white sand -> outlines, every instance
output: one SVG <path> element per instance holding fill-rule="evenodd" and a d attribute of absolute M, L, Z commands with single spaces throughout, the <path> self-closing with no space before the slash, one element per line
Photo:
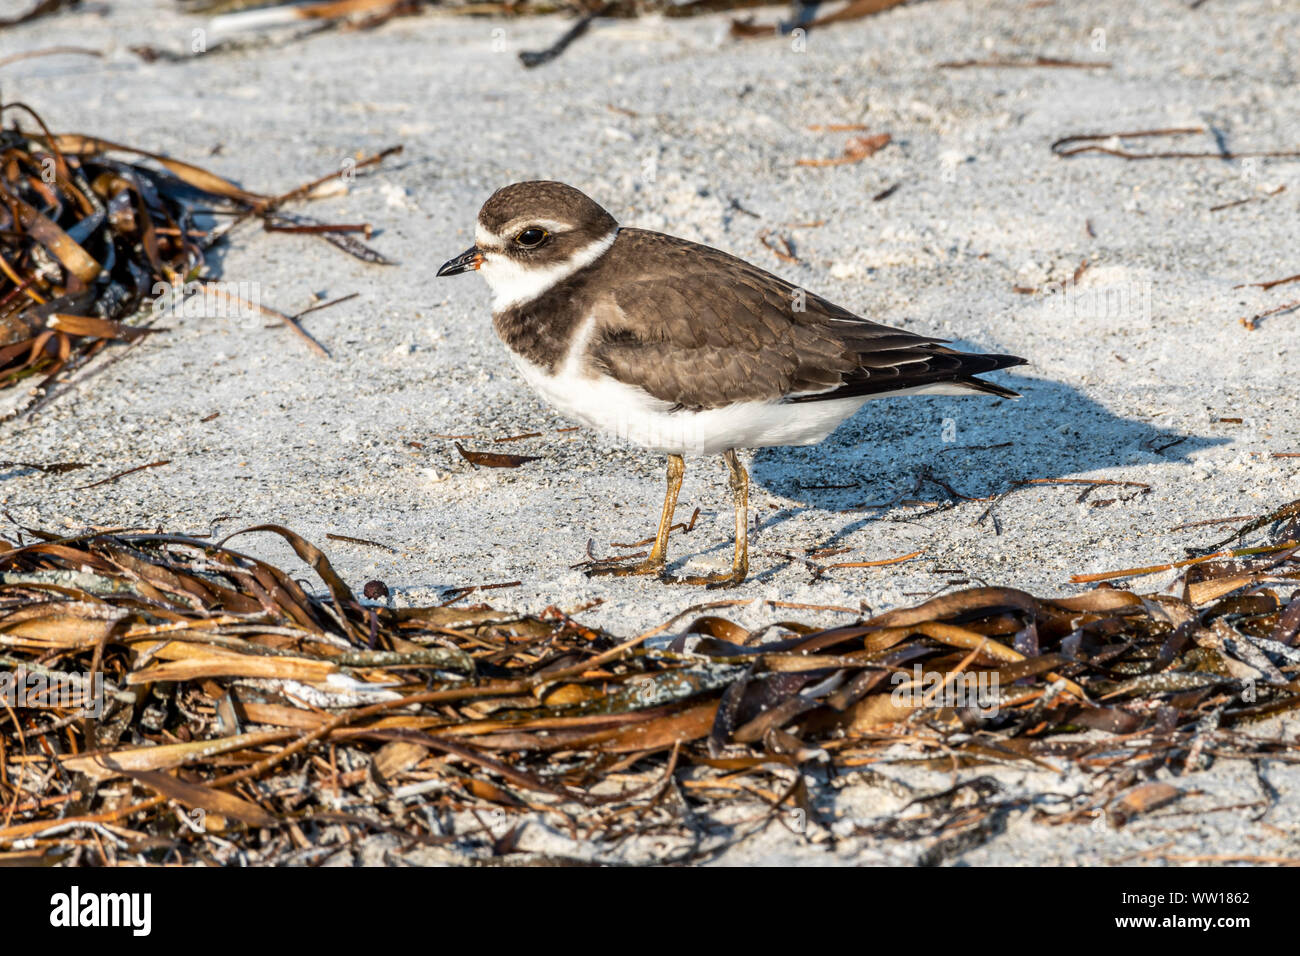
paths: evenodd
<path fill-rule="evenodd" d="M 145 65 L 125 49 L 135 43 L 182 50 L 205 20 L 180 16 L 166 0 L 142 0 L 64 15 L 0 33 L 0 56 L 61 43 L 106 49 L 103 61 L 65 55 L 10 64 L 0 74 L 5 99 L 29 102 L 54 126 L 171 153 L 268 192 L 285 190 L 354 156 L 404 142 L 405 155 L 306 212 L 336 222 L 372 221 L 377 247 L 403 264 L 389 270 L 356 262 L 318 240 L 250 231 L 219 257 L 224 280 L 257 283 L 262 302 L 288 312 L 355 291 L 359 297 L 304 320 L 335 358 L 322 361 L 284 329 L 217 318 L 184 318 L 37 415 L 0 426 L 4 460 L 96 462 L 96 469 L 52 478 L 20 469 L 0 472 L 0 505 L 19 521 L 57 529 L 126 524 L 195 532 L 283 522 L 323 546 L 348 580 L 385 579 L 402 603 L 437 603 L 448 586 L 521 580 L 488 596 L 495 606 L 524 610 L 604 601 L 582 619 L 630 635 L 712 595 L 640 579 L 589 579 L 573 569 L 591 538 L 599 555 L 651 533 L 662 492 L 662 460 L 568 427 L 521 386 L 489 328 L 487 291 L 476 277 L 434 280 L 435 267 L 470 244 L 476 208 L 495 187 L 518 179 L 557 178 L 586 189 L 625 222 L 708 242 L 764 265 L 869 317 L 1032 361 L 998 380 L 1025 392 L 1020 402 L 940 398 L 871 403 L 821 447 L 765 450 L 753 456 L 755 535 L 750 582 L 729 597 L 885 608 L 917 601 L 955 579 L 1011 585 L 1041 594 L 1074 593 L 1070 574 L 1157 563 L 1220 537 L 1220 529 L 1170 530 L 1189 520 L 1263 512 L 1300 496 L 1300 459 L 1270 456 L 1300 450 L 1295 381 L 1298 314 L 1281 313 L 1248 332 L 1237 319 L 1300 297 L 1300 286 L 1233 288 L 1300 272 L 1296 223 L 1300 160 L 1127 162 L 1110 156 L 1053 157 L 1049 144 L 1065 134 L 1204 125 L 1215 134 L 1132 143 L 1140 149 L 1300 149 L 1294 4 L 1268 2 L 1055 4 L 927 2 L 810 35 L 803 53 L 785 39 L 731 42 L 724 17 L 601 23 L 551 66 L 524 72 L 513 52 L 547 45 L 567 22 L 420 16 L 364 33 L 331 33 L 282 49 Z M 1045 826 L 1013 814 L 1006 833 L 962 861 L 1099 863 L 1173 841 L 1172 853 L 1286 853 L 1295 844 L 1293 808 L 1252 823 L 1241 811 L 1145 819 L 1121 831 Z M 1041 486 L 1013 494 L 981 525 L 982 503 L 917 518 L 921 508 L 853 509 L 909 493 L 923 467 L 975 498 L 1003 491 L 1019 478 L 1094 477 L 1150 484 L 1142 497 Z M 714 461 L 689 462 L 679 517 L 701 508 L 697 529 L 673 542 L 679 568 L 718 569 L 730 558 L 725 471 Z M 912 860 L 919 845 L 866 840 L 841 843 L 835 855 L 782 830 L 723 859 Z M 1256 777 L 1244 763 L 1222 763 L 1177 785 L 1202 791 L 1173 810 L 1260 800 Z M 811 132 L 812 123 L 862 123 L 894 141 L 864 163 L 805 169 L 796 159 L 838 156 L 853 133 Z M 921 550 L 924 557 L 892 568 L 835 570 L 819 581 L 778 553 L 851 548 L 833 561 L 865 561 Z M 936 63 L 1004 55 L 1109 60 L 1111 69 L 936 69 Z M 468 434 L 467 447 L 543 456 L 518 470 L 473 469 L 440 434 Z M 849 816 L 886 814 L 903 800 L 864 783 L 840 792 L 835 806 Z M 1015 768 L 1001 772 L 1014 790 L 1073 792 L 1086 781 Z M 1070 301 L 1012 291 L 1067 280 L 1089 262 Z M 747 625 L 811 612 L 775 611 L 758 600 L 729 613 Z M 791 238 L 800 263 L 780 262 L 759 240 L 764 228 Z M 73 487 L 164 457 L 172 463 L 84 492 Z M 329 532 L 387 541 L 399 555 L 325 540 Z M 278 543 L 244 538 L 241 546 L 286 563 L 293 557 Z M 1284 801 L 1296 791 L 1293 769 L 1265 766 Z M 584 855 L 591 847 L 561 848 L 534 827 L 537 848 Z M 913 780 L 922 789 L 949 786 L 948 773 Z M 490 439 L 531 432 L 544 437 L 495 446 Z M 1260 200 L 1212 213 L 1209 207 L 1250 197 Z M 930 484 L 917 497 L 947 498 Z"/>

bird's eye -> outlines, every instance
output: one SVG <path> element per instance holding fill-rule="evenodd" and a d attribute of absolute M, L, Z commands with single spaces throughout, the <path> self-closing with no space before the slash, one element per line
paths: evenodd
<path fill-rule="evenodd" d="M 548 234 L 544 229 L 533 227 L 523 231 L 514 238 L 517 244 L 526 248 L 532 248 L 538 246 L 546 239 Z"/>

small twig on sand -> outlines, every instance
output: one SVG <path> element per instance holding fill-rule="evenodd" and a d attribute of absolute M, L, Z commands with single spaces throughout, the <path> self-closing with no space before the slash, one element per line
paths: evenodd
<path fill-rule="evenodd" d="M 452 588 L 444 593 L 451 597 L 438 606 L 445 607 L 460 600 L 469 594 L 478 591 L 494 590 L 521 586 L 521 580 L 501 583 L 487 584 Z"/>
<path fill-rule="evenodd" d="M 1107 572 L 1071 575 L 1070 583 L 1092 583 L 1120 578 L 1146 575 L 1194 565 L 1217 559 L 1248 557 L 1271 554 L 1296 548 L 1298 541 L 1288 541 L 1280 544 L 1264 547 L 1228 550 L 1153 566 L 1125 569 Z"/>
<path fill-rule="evenodd" d="M 679 529 L 684 535 L 690 533 L 694 528 L 701 512 L 697 506 L 688 522 L 678 522 L 669 528 L 670 533 Z M 609 546 L 623 549 L 638 548 L 651 544 L 655 541 L 655 537 L 649 537 L 640 541 L 632 543 L 611 542 Z"/>
<path fill-rule="evenodd" d="M 992 501 L 976 520 L 975 524 L 982 524 L 992 513 L 998 504 L 1008 496 L 1018 490 L 1034 485 L 1080 485 L 1087 486 L 1076 500 L 1080 504 L 1094 488 L 1106 486 L 1131 487 L 1139 489 L 1139 494 L 1144 494 L 1150 491 L 1151 485 L 1139 482 L 1105 479 L 1096 479 L 1040 478 L 1016 481 L 1007 491 L 992 497 Z M 994 515 L 995 531 L 1000 534 L 1000 528 Z M 970 500 L 990 500 L 989 498 L 969 499 Z"/>
<path fill-rule="evenodd" d="M 910 553 L 891 558 L 860 562 L 840 562 L 824 565 L 822 570 L 827 570 L 839 568 L 867 568 L 888 566 L 902 563 L 921 556 L 924 552 L 919 550 Z"/>
<path fill-rule="evenodd" d="M 169 464 L 171 460 L 161 460 L 139 466 L 123 471 L 87 485 L 79 486 L 73 490 L 85 490 L 101 486 L 115 481 L 123 477 L 145 470 L 163 466 Z"/>
<path fill-rule="evenodd" d="M 13 63 L 30 59 L 54 55 L 82 55 L 102 58 L 103 52 L 90 48 L 74 46 L 55 46 L 47 48 L 23 52 L 0 59 L 0 68 Z"/>
<path fill-rule="evenodd" d="M 565 49 L 586 32 L 595 19 L 606 14 L 615 4 L 606 2 L 596 10 L 583 15 L 576 23 L 550 46 L 540 51 L 519 51 L 518 56 L 524 68 L 534 68 L 545 64 L 558 57 Z"/>
<path fill-rule="evenodd" d="M 255 309 L 270 317 L 278 319 L 306 342 L 309 348 L 320 356 L 327 359 L 331 357 L 329 352 L 299 325 L 295 318 L 260 304 L 249 302 L 222 289 L 219 283 L 207 282 L 201 284 L 204 290 L 243 307 Z"/>
<path fill-rule="evenodd" d="M 809 167 L 822 167 L 854 164 L 872 156 L 890 143 L 892 136 L 888 133 L 881 133 L 871 136 L 855 137 L 849 141 L 840 157 L 826 159 L 816 158 L 797 160 L 795 165 Z"/>
<path fill-rule="evenodd" d="M 976 68 L 1009 68 L 1042 67 L 1086 69 L 1110 69 L 1113 65 L 1109 62 L 1091 62 L 1068 60 L 1041 56 L 1037 56 L 1032 59 L 996 58 L 981 60 L 947 61 L 938 64 L 938 68 L 945 69 Z"/>
<path fill-rule="evenodd" d="M 1187 523 L 1176 526 L 1170 529 L 1171 532 L 1199 527 L 1253 520 L 1258 515 L 1237 515 L 1222 518 L 1201 520 Z"/>
<path fill-rule="evenodd" d="M 251 214 L 264 216 L 288 202 L 305 197 L 315 189 L 325 183 L 335 179 L 349 177 L 359 170 L 378 164 L 390 156 L 401 153 L 404 147 L 399 144 L 357 161 L 343 164 L 340 169 L 299 186 L 283 194 L 265 199 L 256 204 Z"/>
<path fill-rule="evenodd" d="M 331 540 L 378 548 L 382 549 L 394 554 L 398 553 L 397 549 L 377 541 L 333 533 L 327 533 L 326 537 Z"/>
<path fill-rule="evenodd" d="M 1259 202 L 1264 201 L 1269 198 L 1274 197 L 1285 191 L 1287 186 L 1283 185 L 1261 196 L 1255 196 L 1230 202 L 1220 204 L 1209 208 L 1209 212 L 1216 212 L 1255 202 Z"/>
<path fill-rule="evenodd" d="M 357 297 L 360 294 L 354 292 L 329 301 L 323 302 L 309 307 L 295 314 L 292 318 L 296 320 L 301 318 L 311 313 L 325 309 L 345 302 Z"/>
<path fill-rule="evenodd" d="M 796 264 L 800 261 L 795 254 L 791 242 L 785 237 L 779 234 L 775 237 L 784 248 L 784 251 L 768 240 L 772 234 L 770 230 L 765 229 L 759 233 L 758 237 L 761 244 L 770 251 L 779 259 L 784 262 Z"/>
<path fill-rule="evenodd" d="M 1203 549 L 1202 554 L 1217 550 L 1234 541 L 1240 541 L 1247 535 L 1268 525 L 1288 519 L 1295 521 L 1300 521 L 1300 500 L 1288 503 L 1268 514 L 1253 519 L 1245 525 L 1239 528 L 1231 535 Z M 1196 556 L 1197 552 L 1189 549 L 1189 554 Z"/>
<path fill-rule="evenodd" d="M 1119 157 L 1128 160 L 1167 159 L 1209 159 L 1230 160 L 1246 158 L 1273 158 L 1300 157 L 1300 150 L 1249 151 L 1245 152 L 1217 151 L 1171 151 L 1148 153 L 1136 153 L 1118 148 L 1100 145 L 1103 141 L 1138 138 L 1165 137 L 1206 133 L 1205 127 L 1186 127 L 1097 134 L 1077 134 L 1061 138 L 1051 144 L 1051 151 L 1059 157 L 1067 157 L 1089 152 L 1095 152 Z"/>
<path fill-rule="evenodd" d="M 1266 291 L 1278 286 L 1296 281 L 1300 281 L 1300 273 L 1283 278 L 1269 281 L 1252 283 L 1245 283 L 1232 286 L 1236 289 L 1251 287 L 1259 288 Z"/>
<path fill-rule="evenodd" d="M 1249 330 L 1255 330 L 1258 326 L 1259 321 L 1267 317 L 1294 309 L 1300 307 L 1300 298 L 1283 304 L 1249 317 L 1241 317 L 1239 320 L 1242 326 Z"/>

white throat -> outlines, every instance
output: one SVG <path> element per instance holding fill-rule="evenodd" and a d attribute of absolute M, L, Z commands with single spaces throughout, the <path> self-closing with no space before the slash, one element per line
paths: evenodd
<path fill-rule="evenodd" d="M 486 280 L 493 295 L 492 312 L 498 313 L 515 306 L 529 302 L 541 296 L 556 284 L 599 259 L 613 245 L 619 229 L 615 227 L 610 233 L 580 249 L 567 260 L 540 268 L 522 266 L 500 252 L 489 249 L 483 249 L 483 261 L 478 271 Z"/>

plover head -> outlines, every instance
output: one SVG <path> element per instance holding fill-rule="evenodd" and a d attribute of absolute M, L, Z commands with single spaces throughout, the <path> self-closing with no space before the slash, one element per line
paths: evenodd
<path fill-rule="evenodd" d="M 575 272 L 594 262 L 610 248 L 618 232 L 618 224 L 606 210 L 579 190 L 560 182 L 532 181 L 513 184 L 500 189 L 487 200 L 478 214 L 475 245 L 439 268 L 437 276 L 453 275 L 472 270 L 479 270 L 492 289 L 495 313 L 533 300 Z"/>

